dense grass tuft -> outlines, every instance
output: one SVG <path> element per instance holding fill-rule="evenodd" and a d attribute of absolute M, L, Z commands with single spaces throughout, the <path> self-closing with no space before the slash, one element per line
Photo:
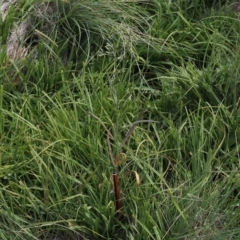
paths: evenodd
<path fill-rule="evenodd" d="M 58 1 L 21 1 L 10 9 L 5 21 L 1 21 L 0 92 L 0 238 L 4 240 L 16 239 L 179 239 L 240 239 L 239 225 L 239 145 L 239 53 L 239 15 L 228 8 L 228 1 L 173 1 L 162 0 L 144 1 Z M 27 19 L 31 21 L 30 27 L 18 45 L 23 49 L 27 49 L 27 56 L 14 59 L 7 55 L 9 37 L 15 25 Z M 112 172 L 118 172 L 121 202 L 121 213 L 116 212 Z M 122 164 L 116 166 L 112 163 L 120 152 Z"/>

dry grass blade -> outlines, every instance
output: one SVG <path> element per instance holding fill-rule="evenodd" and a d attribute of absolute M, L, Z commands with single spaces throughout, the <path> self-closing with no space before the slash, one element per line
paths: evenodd
<path fill-rule="evenodd" d="M 127 133 L 125 138 L 124 139 L 121 144 L 121 147 L 124 146 L 129 139 L 131 135 L 135 129 L 138 124 L 141 123 L 159 123 L 158 121 L 150 120 L 138 120 L 134 122 L 131 127 Z"/>

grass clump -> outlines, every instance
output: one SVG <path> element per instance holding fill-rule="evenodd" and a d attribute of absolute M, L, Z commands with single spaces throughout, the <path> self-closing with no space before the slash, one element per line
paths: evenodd
<path fill-rule="evenodd" d="M 1 22 L 0 95 L 0 196 L 1 202 L 0 239 L 220 239 L 239 239 L 239 119 L 239 56 L 239 16 L 231 11 L 217 11 L 215 7 L 201 1 L 189 4 L 185 1 L 123 1 L 119 2 L 99 1 L 58 1 L 19 2 L 11 7 L 5 20 Z M 14 60 L 8 53 L 9 37 L 21 21 L 31 21 L 29 29 L 18 44 L 19 48 L 26 49 L 26 55 Z M 121 220 L 115 208 L 112 174 L 118 172 L 121 204 Z M 120 152 L 122 164 L 116 166 L 112 163 Z"/>

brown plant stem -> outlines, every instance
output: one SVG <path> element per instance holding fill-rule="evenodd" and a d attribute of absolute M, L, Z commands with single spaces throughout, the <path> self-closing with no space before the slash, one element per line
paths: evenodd
<path fill-rule="evenodd" d="M 117 173 L 113 173 L 114 189 L 115 195 L 115 199 L 116 213 L 119 213 L 120 211 L 120 193 L 119 188 L 118 177 Z"/>

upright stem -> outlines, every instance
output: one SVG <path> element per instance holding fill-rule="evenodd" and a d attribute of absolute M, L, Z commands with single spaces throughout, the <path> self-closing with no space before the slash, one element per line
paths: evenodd
<path fill-rule="evenodd" d="M 119 212 L 120 210 L 120 194 L 118 181 L 118 177 L 117 173 L 113 173 L 114 188 L 115 194 L 115 200 L 116 208 L 116 212 Z"/>

